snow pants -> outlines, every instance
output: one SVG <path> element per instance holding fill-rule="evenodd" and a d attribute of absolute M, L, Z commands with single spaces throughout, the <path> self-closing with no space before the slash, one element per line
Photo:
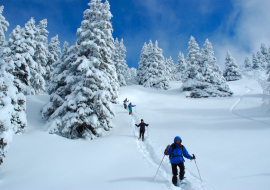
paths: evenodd
<path fill-rule="evenodd" d="M 177 176 L 178 174 L 177 165 L 180 169 L 179 176 L 180 180 L 184 179 L 185 170 L 184 163 L 185 162 L 182 162 L 178 164 L 171 164 L 172 168 L 173 177 L 172 178 L 172 183 L 175 185 L 177 185 Z"/>
<path fill-rule="evenodd" d="M 143 137 L 142 138 L 142 141 L 144 141 L 144 135 L 145 131 L 141 130 L 140 129 L 140 134 L 139 138 Z"/>
<path fill-rule="evenodd" d="M 124 109 L 127 109 L 127 105 L 125 103 L 124 105 Z"/>

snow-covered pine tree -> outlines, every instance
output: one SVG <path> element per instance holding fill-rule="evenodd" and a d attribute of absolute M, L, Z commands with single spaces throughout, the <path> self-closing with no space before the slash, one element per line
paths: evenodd
<path fill-rule="evenodd" d="M 5 32 L 7 32 L 7 27 L 9 26 L 9 22 L 6 21 L 4 16 L 1 14 L 3 14 L 4 6 L 0 6 L 0 47 L 4 45 L 3 44 L 5 41 Z"/>
<path fill-rule="evenodd" d="M 259 51 L 258 50 L 257 54 L 256 58 L 257 56 L 257 62 L 260 66 L 262 69 L 266 69 L 267 65 L 266 59 L 263 54 Z"/>
<path fill-rule="evenodd" d="M 116 73 L 111 56 L 113 48 L 112 27 L 110 20 L 112 16 L 109 10 L 109 5 L 107 0 L 104 4 L 99 0 L 92 0 L 89 4 L 90 8 L 84 11 L 84 19 L 81 24 L 81 26 L 77 31 L 77 36 L 80 36 L 77 41 L 76 45 L 69 48 L 72 53 L 57 67 L 62 69 L 57 76 L 53 77 L 58 79 L 53 81 L 52 85 L 58 84 L 55 92 L 51 94 L 50 101 L 46 104 L 42 110 L 42 116 L 48 118 L 49 133 L 58 133 L 68 138 L 78 138 L 83 137 L 87 139 L 92 139 L 100 136 L 106 131 L 112 129 L 111 119 L 115 116 L 111 104 L 117 95 L 111 86 L 112 82 L 117 83 Z"/>
<path fill-rule="evenodd" d="M 201 82 L 205 81 L 204 80 L 203 77 L 201 73 L 199 73 L 199 67 L 200 59 L 201 55 L 199 49 L 200 49 L 198 44 L 196 42 L 194 37 L 192 35 L 190 38 L 188 50 L 189 50 L 189 53 L 187 54 L 186 63 L 187 66 L 183 77 L 182 78 L 183 84 L 181 88 L 184 91 L 191 91 L 191 92 L 197 89 L 197 85 L 199 87 Z M 193 97 L 193 95 L 190 96 Z"/>
<path fill-rule="evenodd" d="M 183 79 L 185 71 L 187 66 L 185 61 L 184 54 L 180 51 L 178 56 L 178 60 L 176 66 L 176 80 L 181 81 Z"/>
<path fill-rule="evenodd" d="M 45 80 L 46 81 L 46 85 L 48 85 L 49 82 L 47 78 L 46 80 L 46 67 L 48 60 L 48 54 L 49 54 L 47 46 L 47 37 L 49 32 L 46 30 L 47 26 L 47 19 L 43 19 L 45 20 L 40 21 L 39 25 L 36 26 L 35 31 L 35 44 L 36 44 L 33 58 L 36 63 L 38 64 L 39 68 L 39 72 Z"/>
<path fill-rule="evenodd" d="M 261 66 L 258 61 L 257 58 L 256 54 L 253 52 L 252 55 L 252 69 L 257 70 L 261 68 Z"/>
<path fill-rule="evenodd" d="M 11 52 L 8 47 L 2 47 L 0 50 L 0 165 L 2 164 L 10 142 L 12 138 L 13 133 L 19 133 L 24 131 L 27 124 L 25 111 L 26 107 L 26 99 L 24 95 L 18 91 L 18 90 L 14 85 L 14 77 L 11 73 L 14 68 L 14 64 L 10 54 Z"/>
<path fill-rule="evenodd" d="M 50 95 L 55 92 L 58 88 L 65 84 L 64 77 L 60 75 L 63 72 L 68 69 L 65 64 L 63 64 L 72 52 L 75 52 L 74 49 L 77 46 L 73 46 L 69 48 L 69 43 L 65 41 L 63 46 L 63 50 L 59 60 L 53 63 L 53 65 L 52 65 L 54 69 L 52 73 L 52 76 L 50 84 L 47 89 L 48 94 L 50 94 Z"/>
<path fill-rule="evenodd" d="M 125 78 L 127 66 L 125 58 L 126 56 L 126 47 L 124 45 L 123 40 L 123 38 L 119 44 L 118 38 L 116 38 L 114 45 L 115 46 L 113 60 L 115 65 L 118 81 L 120 86 L 125 86 L 126 84 Z"/>
<path fill-rule="evenodd" d="M 12 55 L 15 55 L 15 59 L 17 59 L 19 55 L 21 61 L 18 61 L 17 67 L 19 67 L 14 69 L 17 70 L 20 74 L 20 70 L 26 70 L 23 68 L 19 68 L 22 66 L 19 62 L 24 63 L 22 64 L 27 64 L 30 70 L 30 84 L 25 83 L 25 81 L 21 81 L 23 82 L 30 88 L 31 92 L 31 94 L 39 94 L 40 92 L 45 90 L 45 81 L 41 73 L 44 71 L 44 68 L 33 59 L 36 47 L 35 34 L 35 21 L 32 17 L 25 25 L 25 28 L 22 28 L 18 38 L 18 36 L 15 37 L 18 41 L 17 42 L 12 40 L 10 42 L 13 44 L 9 47 L 13 46 L 12 50 L 14 51 Z M 21 80 L 25 80 L 25 77 L 22 78 L 18 77 Z M 29 94 L 29 91 L 24 93 Z M 14 38 L 14 36 L 11 36 L 11 38 Z"/>
<path fill-rule="evenodd" d="M 34 93 L 33 89 L 31 88 L 30 77 L 31 77 L 30 70 L 29 66 L 28 66 L 26 57 L 31 57 L 28 52 L 28 51 L 29 50 L 24 47 L 28 47 L 26 43 L 25 45 L 25 40 L 23 36 L 22 35 L 22 30 L 18 24 L 16 27 L 9 36 L 9 40 L 8 45 L 10 47 L 11 51 L 10 56 L 12 60 L 14 63 L 14 69 L 12 70 L 12 74 L 15 78 L 14 81 L 15 85 L 19 90 L 19 92 L 23 92 L 23 93 L 28 95 Z"/>
<path fill-rule="evenodd" d="M 137 73 L 137 69 L 132 67 L 133 68 L 128 68 L 125 76 L 126 83 L 127 85 L 138 84 Z"/>
<path fill-rule="evenodd" d="M 234 58 L 231 55 L 229 51 L 228 50 L 225 60 L 225 68 L 223 72 L 223 75 L 227 81 L 233 81 L 238 80 L 242 78 L 242 75 L 239 68 L 238 69 L 238 65 L 235 62 Z"/>
<path fill-rule="evenodd" d="M 142 85 L 143 85 L 145 81 L 144 80 L 144 76 L 146 71 L 147 65 L 148 55 L 149 53 L 148 46 L 145 42 L 142 48 L 140 58 L 138 70 L 137 75 L 139 84 Z"/>
<path fill-rule="evenodd" d="M 176 79 L 176 75 L 177 71 L 173 61 L 171 57 L 171 55 L 169 59 L 166 58 L 165 64 L 166 68 L 166 72 L 168 77 L 170 81 L 172 81 Z"/>
<path fill-rule="evenodd" d="M 59 60 L 59 54 L 61 54 L 61 52 L 60 43 L 58 39 L 58 35 L 54 36 L 56 37 L 51 38 L 51 40 L 48 46 L 48 51 L 49 51 L 47 55 L 48 56 L 48 60 L 45 69 L 46 67 L 46 77 L 45 77 L 48 87 L 50 84 L 50 82 L 52 77 L 52 73 L 54 69 L 54 67 L 52 66 L 55 62 Z"/>
<path fill-rule="evenodd" d="M 252 65 L 248 57 L 246 55 L 244 63 L 244 68 L 248 70 L 252 70 Z"/>
<path fill-rule="evenodd" d="M 145 73 L 142 77 L 143 86 L 147 88 L 151 88 L 163 90 L 167 90 L 170 88 L 169 79 L 166 75 L 166 68 L 163 55 L 162 56 L 163 50 L 158 47 L 158 43 L 156 40 L 155 45 L 154 47 L 151 40 L 150 41 L 147 48 L 149 52 L 148 53 L 147 63 Z"/>
<path fill-rule="evenodd" d="M 263 43 L 262 42 L 260 49 L 260 51 L 263 56 L 263 62 L 265 62 L 264 65 L 267 65 L 269 63 L 270 59 L 270 55 L 265 44 Z"/>
<path fill-rule="evenodd" d="M 219 67 L 216 62 L 212 45 L 207 38 L 204 45 L 206 49 L 202 49 L 201 56 L 200 60 L 195 64 L 198 64 L 197 71 L 197 75 L 195 71 L 194 73 L 195 74 L 194 78 L 190 78 L 183 84 L 182 89 L 186 91 L 190 91 L 190 97 L 194 98 L 209 97 L 218 97 L 216 96 L 223 97 L 230 96 L 233 94 L 230 90 L 228 85 L 226 82 L 225 78 L 223 77 Z M 190 49 L 190 50 L 195 52 L 193 48 L 188 48 Z M 197 46 L 193 44 L 193 47 Z M 188 65 L 192 67 L 192 64 Z"/>

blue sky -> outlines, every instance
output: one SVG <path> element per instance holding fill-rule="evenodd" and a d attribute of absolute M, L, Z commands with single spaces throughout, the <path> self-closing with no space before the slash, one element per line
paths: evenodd
<path fill-rule="evenodd" d="M 270 46 L 270 14 L 268 10 L 270 6 L 270 1 L 266 0 L 163 0 L 109 0 L 113 16 L 112 21 L 114 30 L 113 35 L 114 38 L 124 39 L 124 43 L 127 49 L 127 62 L 130 67 L 138 67 L 138 63 L 140 58 L 140 53 L 144 42 L 154 41 L 158 40 L 159 47 L 163 49 L 164 58 L 171 56 L 176 64 L 180 50 L 186 55 L 190 36 L 194 36 L 201 49 L 207 37 L 213 45 L 216 56 L 221 67 L 224 65 L 226 52 L 230 51 L 232 55 L 236 60 L 239 65 L 243 64 L 246 54 L 251 58 L 252 51 L 257 51 L 262 43 Z M 0 5 L 4 5 L 4 10 L 3 15 L 10 24 L 6 37 L 18 25 L 23 26 L 33 16 L 37 25 L 40 20 L 47 18 L 48 22 L 49 39 L 58 34 L 62 46 L 64 41 L 68 41 L 70 45 L 74 44 L 77 38 L 76 31 L 83 19 L 83 11 L 89 8 L 88 4 L 90 0 L 1 0 Z"/>

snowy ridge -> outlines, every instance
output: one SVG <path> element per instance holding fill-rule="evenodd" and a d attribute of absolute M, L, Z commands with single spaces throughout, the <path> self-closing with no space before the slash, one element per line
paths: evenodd
<path fill-rule="evenodd" d="M 139 123 L 139 122 L 142 117 L 142 116 L 135 111 L 135 112 L 133 112 L 130 120 L 130 124 L 131 130 L 134 134 L 137 146 L 140 151 L 150 164 L 157 169 L 158 169 L 159 166 L 162 159 L 164 155 L 164 150 L 163 150 L 155 144 L 153 140 L 150 138 L 148 130 L 145 133 L 145 139 L 146 140 L 142 141 L 138 138 L 139 135 L 138 130 L 134 130 L 135 123 Z M 165 156 L 157 174 L 155 181 L 156 181 L 161 178 L 164 182 L 168 190 L 180 189 L 179 188 L 174 186 L 171 181 L 172 176 L 171 169 L 171 164 L 170 164 L 168 156 Z M 183 188 L 179 187 L 181 189 L 194 190 L 206 190 L 215 189 L 208 185 L 205 181 L 201 182 L 198 175 L 190 171 L 186 168 L 185 171 L 186 183 L 188 184 Z M 153 173 L 153 179 L 155 174 L 156 173 Z M 149 124 L 150 128 L 152 127 Z M 190 161 L 188 160 L 186 159 L 186 161 Z"/>

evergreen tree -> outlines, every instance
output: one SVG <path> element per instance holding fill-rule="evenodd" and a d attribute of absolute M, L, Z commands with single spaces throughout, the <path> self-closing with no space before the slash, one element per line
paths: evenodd
<path fill-rule="evenodd" d="M 246 56 L 244 63 L 244 68 L 249 69 L 249 70 L 252 69 L 252 66 L 250 61 L 248 57 Z"/>
<path fill-rule="evenodd" d="M 125 78 L 127 66 L 125 58 L 126 56 L 126 47 L 124 46 L 123 39 L 121 40 L 120 45 L 118 39 L 116 38 L 114 45 L 114 54 L 113 58 L 115 65 L 118 81 L 120 86 L 125 86 L 126 84 Z"/>
<path fill-rule="evenodd" d="M 25 94 L 30 94 L 34 93 L 34 92 L 31 87 L 30 80 L 31 75 L 30 74 L 30 69 L 27 63 L 28 60 L 31 60 L 29 53 L 29 49 L 25 48 L 28 47 L 23 36 L 22 35 L 22 29 L 17 24 L 17 26 L 12 32 L 9 36 L 9 40 L 8 45 L 9 46 L 11 50 L 10 57 L 14 63 L 14 69 L 12 70 L 12 74 L 15 78 L 14 81 L 15 85 L 19 90 L 19 92 L 23 92 Z"/>
<path fill-rule="evenodd" d="M 189 48 L 188 46 L 189 53 L 187 54 L 186 63 L 187 65 L 184 77 L 183 78 L 183 82 L 185 82 L 190 79 L 195 79 L 193 78 L 199 79 L 200 77 L 198 72 L 200 60 L 201 55 L 199 49 L 200 49 L 193 36 L 191 36 L 189 43 Z"/>
<path fill-rule="evenodd" d="M 145 42 L 144 45 L 142 48 L 140 58 L 138 72 L 137 71 L 138 83 L 141 85 L 143 85 L 145 81 L 144 82 L 144 78 L 147 66 L 148 54 L 149 53 L 148 46 Z"/>
<path fill-rule="evenodd" d="M 190 91 L 190 97 L 194 98 L 209 97 L 218 97 L 216 96 L 222 97 L 231 96 L 232 94 L 227 83 L 225 79 L 222 75 L 219 67 L 216 62 L 216 58 L 214 57 L 214 53 L 212 45 L 207 38 L 204 45 L 206 49 L 202 49 L 201 58 L 197 57 L 197 62 L 194 61 L 193 64 L 190 60 L 188 68 L 189 75 L 182 85 L 182 89 L 185 91 Z M 189 43 L 190 47 L 197 47 L 193 40 L 193 43 Z M 193 48 L 189 48 L 190 52 L 195 52 Z"/>
<path fill-rule="evenodd" d="M 158 46 L 157 40 L 154 47 L 150 39 L 150 43 L 148 45 L 148 53 L 144 76 L 143 74 L 142 79 L 143 86 L 147 88 L 151 88 L 167 90 L 171 88 L 169 84 L 169 79 L 166 75 L 166 67 L 164 62 L 164 58 L 162 54 L 162 48 L 161 50 Z"/>
<path fill-rule="evenodd" d="M 270 55 L 265 44 L 263 43 L 262 42 L 260 49 L 262 51 L 260 51 L 263 56 L 263 63 L 264 61 L 266 66 L 268 62 L 269 64 Z"/>
<path fill-rule="evenodd" d="M 253 52 L 252 55 L 252 68 L 255 70 L 257 70 L 261 68 L 261 66 L 258 61 L 257 58 L 256 54 Z"/>
<path fill-rule="evenodd" d="M 5 41 L 5 36 L 4 32 L 7 32 L 7 27 L 9 26 L 9 22 L 6 21 L 4 16 L 2 15 L 4 8 L 4 6 L 0 6 L 0 47 L 4 45 L 3 44 Z"/>
<path fill-rule="evenodd" d="M 27 124 L 25 111 L 26 107 L 26 99 L 24 95 L 18 91 L 14 84 L 14 77 L 11 73 L 14 68 L 14 64 L 10 54 L 11 52 L 8 47 L 0 48 L 0 166 L 2 164 L 10 142 L 12 138 L 13 133 L 20 133 L 24 131 Z"/>
<path fill-rule="evenodd" d="M 166 69 L 166 73 L 168 74 L 166 74 L 168 77 L 170 81 L 172 81 L 176 79 L 176 68 L 173 61 L 171 57 L 168 59 L 166 59 L 165 63 Z"/>
<path fill-rule="evenodd" d="M 267 65 L 266 60 L 262 53 L 259 51 L 257 53 L 257 63 L 262 69 L 266 69 Z"/>
<path fill-rule="evenodd" d="M 48 60 L 48 54 L 49 54 L 47 46 L 47 37 L 49 32 L 46 30 L 47 24 L 47 19 L 43 19 L 45 20 L 40 21 L 39 25 L 36 26 L 35 31 L 35 40 L 36 46 L 33 58 L 36 63 L 38 64 L 39 68 L 39 72 L 46 81 L 46 83 L 50 82 L 48 80 L 48 79 L 46 80 L 46 67 Z"/>
<path fill-rule="evenodd" d="M 129 85 L 138 84 L 137 73 L 137 69 L 133 68 L 128 68 L 126 73 L 125 78 L 127 85 Z"/>
<path fill-rule="evenodd" d="M 76 45 L 69 48 L 70 54 L 58 66 L 59 70 L 59 74 L 54 76 L 52 85 L 57 86 L 51 95 L 50 100 L 44 107 L 42 111 L 42 116 L 48 118 L 49 129 L 50 133 L 58 133 L 68 138 L 76 138 L 83 137 L 87 139 L 92 139 L 100 136 L 106 131 L 112 129 L 111 120 L 114 116 L 111 102 L 118 98 L 116 92 L 117 84 L 113 88 L 112 83 L 117 83 L 116 72 L 111 58 L 113 49 L 112 26 L 110 20 L 112 16 L 109 10 L 109 4 L 107 0 L 104 4 L 99 0 L 93 0 L 88 4 L 91 8 L 84 11 L 84 21 L 82 21 L 81 26 L 77 31 L 77 36 L 80 36 L 77 41 Z"/>
<path fill-rule="evenodd" d="M 22 50 L 23 51 L 19 53 L 25 58 L 26 63 L 29 67 L 30 71 L 30 85 L 31 93 L 34 94 L 39 94 L 40 92 L 45 90 L 45 81 L 42 75 L 44 73 L 44 69 L 41 64 L 38 64 L 34 59 L 33 60 L 36 47 L 35 34 L 35 21 L 32 17 L 25 25 L 25 28 L 22 29 L 23 42 L 25 46 L 23 48 L 21 45 Z"/>
<path fill-rule="evenodd" d="M 223 75 L 227 81 L 233 81 L 238 80 L 242 78 L 242 75 L 239 69 L 237 63 L 236 65 L 235 61 L 231 55 L 229 51 L 228 51 L 225 59 L 226 63 L 225 61 L 225 68 L 223 74 Z"/>
<path fill-rule="evenodd" d="M 61 52 L 60 45 L 60 43 L 58 39 L 58 35 L 54 36 L 56 37 L 51 38 L 51 41 L 48 46 L 48 50 L 49 52 L 47 53 L 48 59 L 45 69 L 46 69 L 46 73 L 45 78 L 47 82 L 48 87 L 49 86 L 52 79 L 52 73 L 54 69 L 53 66 L 54 63 L 58 61 L 58 57 Z"/>
<path fill-rule="evenodd" d="M 176 69 L 177 73 L 176 76 L 176 80 L 180 81 L 181 80 L 184 78 L 185 71 L 187 66 L 185 61 L 184 54 L 180 51 L 178 56 L 178 60 L 176 65 Z"/>

